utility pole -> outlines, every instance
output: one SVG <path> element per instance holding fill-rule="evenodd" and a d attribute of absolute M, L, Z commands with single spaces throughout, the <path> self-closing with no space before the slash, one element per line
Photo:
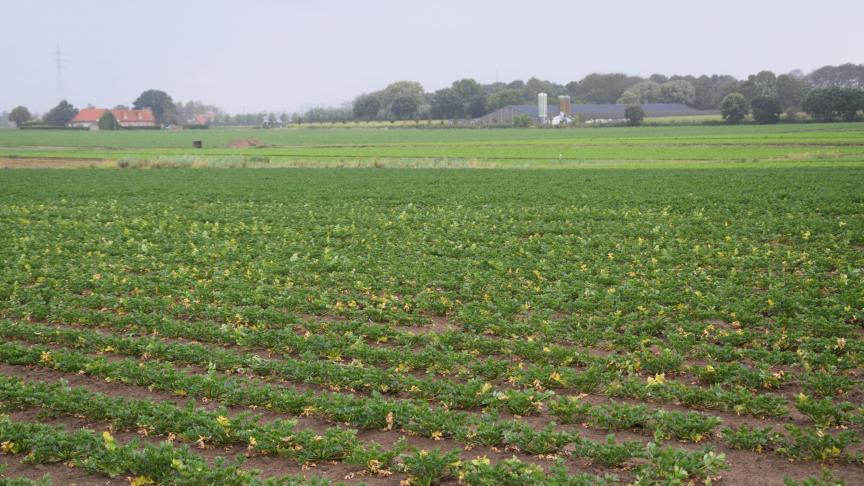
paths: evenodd
<path fill-rule="evenodd" d="M 56 78 L 57 88 L 57 99 L 58 103 L 64 99 L 63 78 L 64 58 L 61 50 L 59 44 L 58 45 L 55 58 L 56 64 L 56 72 L 57 80 Z"/>

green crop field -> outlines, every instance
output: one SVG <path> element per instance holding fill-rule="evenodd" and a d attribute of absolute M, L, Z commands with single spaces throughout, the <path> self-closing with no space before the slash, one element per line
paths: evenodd
<path fill-rule="evenodd" d="M 0 131 L 0 157 L 9 167 L 58 166 L 83 158 L 87 167 L 234 166 L 383 166 L 377 170 L 348 168 L 120 170 L 0 169 L 0 484 L 36 484 L 44 473 L 58 484 L 399 485 L 784 484 L 864 484 L 864 328 L 864 123 L 725 127 L 660 127 L 565 130 L 381 130 L 363 129 L 211 130 L 180 132 L 74 132 Z M 259 140 L 259 147 L 227 147 L 236 140 Z M 397 169 L 439 167 L 486 167 L 482 170 Z M 29 479 L 6 483 L 2 475 Z M 189 148 L 199 138 L 205 149 Z"/>
<path fill-rule="evenodd" d="M 349 128 L 313 129 L 222 129 L 175 131 L 129 131 L 109 132 L 0 130 L 0 164 L 26 167 L 29 160 L 60 163 L 71 160 L 101 167 L 154 165 L 169 166 L 243 166 L 266 167 L 280 166 L 397 167 L 476 167 L 563 168 L 593 166 L 644 166 L 661 160 L 668 167 L 693 166 L 711 162 L 729 165 L 796 166 L 829 161 L 839 165 L 849 165 L 864 161 L 864 124 L 801 124 L 766 126 L 677 126 L 626 128 L 537 129 L 383 129 Z M 194 140 L 203 141 L 204 149 L 191 148 Z"/>

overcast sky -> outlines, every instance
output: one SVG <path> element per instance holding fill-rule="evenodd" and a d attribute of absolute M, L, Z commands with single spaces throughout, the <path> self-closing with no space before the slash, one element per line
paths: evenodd
<path fill-rule="evenodd" d="M 456 79 L 470 76 L 483 83 L 537 77 L 565 83 L 593 72 L 624 72 L 634 74 L 729 74 L 742 77 L 766 68 L 781 73 L 796 69 L 808 71 L 827 64 L 864 63 L 862 28 L 864 0 L 590 0 L 281 0 L 78 0 L 0 0 L 0 111 L 22 104 L 42 113 L 58 101 L 55 52 L 59 44 L 64 56 L 63 96 L 77 106 L 130 104 L 143 89 L 165 89 L 176 100 L 202 100 L 230 111 L 295 111 L 308 104 L 337 104 L 400 79 L 418 80 L 429 91 L 440 89 Z"/>

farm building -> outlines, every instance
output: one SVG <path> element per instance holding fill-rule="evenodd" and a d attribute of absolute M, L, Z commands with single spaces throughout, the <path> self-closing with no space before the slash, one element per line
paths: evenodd
<path fill-rule="evenodd" d="M 515 117 L 521 115 L 528 116 L 533 123 L 548 123 L 557 124 L 561 122 L 566 123 L 568 118 L 577 118 L 586 121 L 616 121 L 625 119 L 625 111 L 628 105 L 618 104 L 570 104 L 569 97 L 560 97 L 558 105 L 545 104 L 545 97 L 542 97 L 543 103 L 531 105 L 512 105 L 506 106 L 481 117 L 471 120 L 470 124 L 479 126 L 512 125 Z M 717 114 L 717 111 L 707 110 L 698 110 L 679 103 L 655 103 L 641 105 L 647 117 L 695 116 Z M 546 106 L 546 113 L 542 113 L 542 105 Z"/>
<path fill-rule="evenodd" d="M 188 122 L 199 125 L 208 125 L 216 120 L 218 116 L 218 114 L 214 112 L 205 112 L 207 113 L 195 114 Z"/>
<path fill-rule="evenodd" d="M 141 110 L 131 109 L 113 109 L 109 111 L 114 115 L 120 127 L 126 128 L 133 127 L 152 127 L 156 126 L 155 117 L 150 109 L 146 108 Z M 98 122 L 105 112 L 110 110 L 97 108 L 85 108 L 78 112 L 78 113 L 69 124 L 70 127 L 89 128 L 94 129 L 98 127 Z"/>

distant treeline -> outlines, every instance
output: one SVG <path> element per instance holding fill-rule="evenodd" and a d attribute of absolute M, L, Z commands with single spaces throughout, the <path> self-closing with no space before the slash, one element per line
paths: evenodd
<path fill-rule="evenodd" d="M 733 113 L 732 120 L 752 112 L 757 121 L 779 119 L 779 113 L 793 114 L 804 110 L 817 120 L 855 119 L 864 107 L 864 65 L 846 64 L 837 66 L 825 66 L 806 74 L 798 70 L 779 75 L 770 71 L 762 71 L 740 80 L 730 75 L 653 75 L 646 78 L 619 73 L 595 73 L 565 84 L 534 78 L 503 83 L 482 84 L 472 79 L 455 80 L 451 86 L 428 93 L 419 82 L 397 81 L 378 91 L 361 95 L 339 107 L 316 107 L 300 113 L 253 113 L 227 114 L 215 106 L 196 101 L 174 102 L 167 93 L 156 90 L 145 91 L 131 105 L 136 108 L 152 108 L 159 125 L 211 125 L 282 126 L 292 123 L 329 123 L 359 121 L 431 120 L 476 118 L 508 105 L 537 103 L 537 93 L 546 92 L 552 104 L 557 96 L 569 95 L 572 103 L 617 103 L 631 105 L 650 103 L 680 103 L 699 109 L 716 109 Z M 65 100 L 40 118 L 22 106 L 0 114 L 0 125 L 25 125 L 64 126 L 79 111 Z"/>
<path fill-rule="evenodd" d="M 669 75 L 655 74 L 647 78 L 619 73 L 593 73 L 580 80 L 562 84 L 534 78 L 503 83 L 481 84 L 472 79 L 464 79 L 453 82 L 451 86 L 434 92 L 426 92 L 419 82 L 397 81 L 378 91 L 358 96 L 350 106 L 312 109 L 292 116 L 292 121 L 313 122 L 332 122 L 356 120 L 455 119 L 479 117 L 507 105 L 536 103 L 538 93 L 548 93 L 551 104 L 559 95 L 570 95 L 572 103 L 618 103 L 632 105 L 647 103 L 682 103 L 697 109 L 720 109 L 724 98 L 731 93 L 740 93 L 749 102 L 759 98 L 769 98 L 776 101 L 784 112 L 800 111 L 806 97 L 813 89 L 831 87 L 864 88 L 864 65 L 847 64 L 838 66 L 825 66 L 807 74 L 797 71 L 779 75 L 770 71 L 762 71 L 740 80 L 730 75 Z"/>

